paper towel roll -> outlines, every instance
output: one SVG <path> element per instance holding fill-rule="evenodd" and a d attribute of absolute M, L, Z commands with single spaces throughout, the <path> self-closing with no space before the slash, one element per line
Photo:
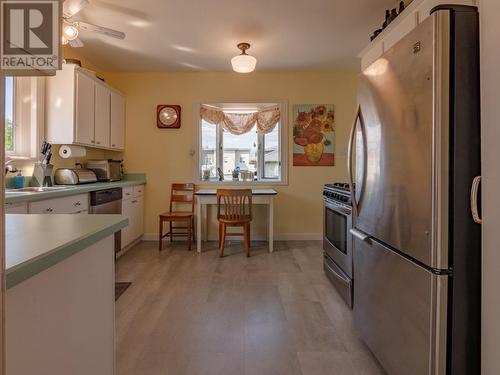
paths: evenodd
<path fill-rule="evenodd" d="M 85 157 L 86 155 L 86 150 L 84 147 L 71 145 L 62 145 L 59 149 L 59 153 L 60 157 L 65 159 L 70 158 L 76 158 Z"/>

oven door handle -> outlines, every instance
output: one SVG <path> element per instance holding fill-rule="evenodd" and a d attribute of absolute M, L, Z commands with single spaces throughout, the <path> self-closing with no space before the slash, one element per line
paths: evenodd
<path fill-rule="evenodd" d="M 371 237 L 367 234 L 359 230 L 352 228 L 351 227 L 350 232 L 354 237 L 355 237 L 362 241 L 367 242 L 370 238 Z"/>
<path fill-rule="evenodd" d="M 324 206 L 327 208 L 337 212 L 346 216 L 347 216 L 351 215 L 351 211 L 347 208 L 343 207 L 327 201 L 328 200 L 324 200 Z"/>
<path fill-rule="evenodd" d="M 357 217 L 358 210 L 358 206 L 354 189 L 354 178 L 352 164 L 353 166 L 353 154 L 354 142 L 356 131 L 356 125 L 359 118 L 362 132 L 364 127 L 364 120 L 360 105 L 359 104 L 353 122 L 350 133 L 348 145 L 348 152 L 347 165 L 349 181 L 349 185 L 351 196 L 352 202 L 353 216 Z"/>

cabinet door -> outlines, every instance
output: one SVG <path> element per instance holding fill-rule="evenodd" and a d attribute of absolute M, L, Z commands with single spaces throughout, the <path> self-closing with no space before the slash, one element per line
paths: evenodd
<path fill-rule="evenodd" d="M 93 80 L 80 72 L 76 71 L 76 97 L 75 110 L 76 124 L 75 141 L 79 143 L 91 145 L 95 144 L 94 131 L 94 118 L 95 114 L 94 97 L 94 90 L 95 84 Z"/>
<path fill-rule="evenodd" d="M 95 145 L 102 147 L 110 147 L 110 90 L 105 86 L 97 83 L 95 86 Z"/>
<path fill-rule="evenodd" d="M 143 209 L 144 205 L 143 200 L 143 196 L 142 196 L 135 198 L 132 200 L 133 204 L 134 226 L 134 240 L 138 238 L 143 235 L 144 231 L 143 229 L 144 221 Z"/>
<path fill-rule="evenodd" d="M 132 240 L 133 234 L 132 234 L 134 223 L 132 212 L 132 199 L 122 200 L 122 215 L 126 217 L 129 221 L 128 226 L 121 230 L 121 245 L 122 249 L 128 245 Z"/>
<path fill-rule="evenodd" d="M 111 130 L 110 147 L 116 149 L 124 149 L 125 135 L 125 100 L 122 95 L 116 92 L 111 91 L 111 122 Z"/>

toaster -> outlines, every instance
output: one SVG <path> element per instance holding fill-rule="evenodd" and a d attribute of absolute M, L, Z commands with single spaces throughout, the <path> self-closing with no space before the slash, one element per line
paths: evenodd
<path fill-rule="evenodd" d="M 97 176 L 92 170 L 84 168 L 60 168 L 55 171 L 54 178 L 55 184 L 62 185 L 73 185 L 89 183 L 97 182 Z"/>
<path fill-rule="evenodd" d="M 86 165 L 87 169 L 90 169 L 95 172 L 98 181 L 118 181 L 122 179 L 122 160 L 116 160 L 108 159 L 106 160 L 88 160 Z"/>

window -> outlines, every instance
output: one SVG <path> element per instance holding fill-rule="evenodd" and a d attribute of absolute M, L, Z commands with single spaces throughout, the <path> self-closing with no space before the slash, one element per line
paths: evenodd
<path fill-rule="evenodd" d="M 43 84 L 43 79 L 27 77 L 5 77 L 5 153 L 10 159 L 23 158 L 21 159 L 34 158 L 37 156 L 37 152 L 40 142 L 40 138 L 43 134 Z"/>
<path fill-rule="evenodd" d="M 286 110 L 283 103 L 221 103 L 214 104 L 201 104 L 200 111 L 199 154 L 200 156 L 197 173 L 201 181 L 218 181 L 221 173 L 225 182 L 245 182 L 284 183 L 286 170 L 283 166 L 286 158 L 284 151 L 286 147 L 286 130 L 281 125 L 285 118 Z"/>

